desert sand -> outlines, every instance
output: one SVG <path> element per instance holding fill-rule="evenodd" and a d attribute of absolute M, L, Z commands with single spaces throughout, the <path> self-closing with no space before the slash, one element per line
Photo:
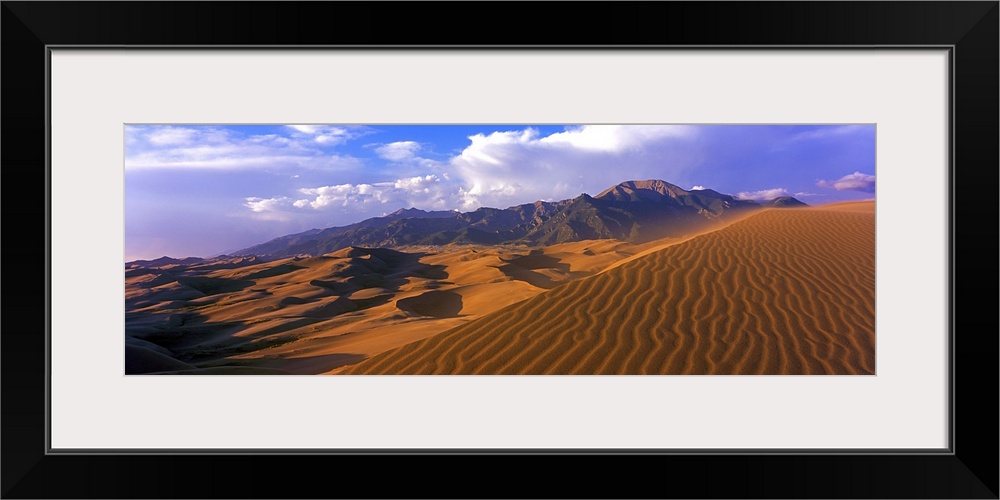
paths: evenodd
<path fill-rule="evenodd" d="M 392 349 L 338 370 L 347 374 L 875 374 L 875 224 L 874 201 L 807 208 L 763 210 L 724 227 L 691 238 L 651 246 L 631 257 L 594 259 L 592 271 L 604 265 L 605 271 L 541 291 L 547 280 L 526 274 L 507 284 L 524 288 L 507 306 L 441 333 Z M 544 272 L 530 270 L 530 261 L 505 275 L 511 278 L 526 269 L 549 279 L 560 276 L 560 266 L 549 265 Z M 544 256 L 569 260 L 550 249 L 533 260 L 542 261 Z M 579 256 L 587 253 L 575 248 L 566 252 Z"/>
<path fill-rule="evenodd" d="M 486 247 L 455 245 L 403 248 L 399 250 L 349 248 L 319 257 L 291 258 L 268 262 L 242 258 L 185 266 L 169 265 L 158 268 L 126 269 L 126 373 L 227 374 L 308 374 L 335 373 L 341 367 L 471 322 L 485 315 L 571 281 L 593 275 L 613 263 L 634 255 L 641 247 L 613 240 L 595 240 L 540 247 Z"/>

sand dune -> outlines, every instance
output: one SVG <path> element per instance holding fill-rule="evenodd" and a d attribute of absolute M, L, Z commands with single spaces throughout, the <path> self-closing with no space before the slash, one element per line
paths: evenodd
<path fill-rule="evenodd" d="M 861 201 L 859 202 L 848 202 L 833 204 L 823 207 L 824 210 L 835 211 L 864 212 L 867 213 L 875 213 L 875 201 Z"/>
<path fill-rule="evenodd" d="M 489 247 L 452 245 L 395 250 L 348 248 L 322 256 L 291 258 L 266 263 L 251 259 L 146 268 L 131 268 L 126 271 L 126 330 L 130 373 L 192 373 L 201 374 L 272 373 L 336 373 L 341 367 L 460 326 L 499 309 L 527 299 L 560 284 L 594 274 L 610 263 L 632 255 L 632 245 L 612 240 L 599 240 L 534 249 L 522 247 Z"/>
<path fill-rule="evenodd" d="M 374 356 L 340 371 L 347 374 L 873 374 L 875 370 L 875 234 L 874 201 L 813 208 L 764 210 L 720 229 L 677 243 L 667 244 L 594 276 L 566 283 L 445 332 Z"/>
<path fill-rule="evenodd" d="M 135 345 L 128 342 L 125 346 L 126 357 L 125 370 L 125 374 L 135 374 L 179 370 L 193 369 L 193 366 L 175 359 L 173 357 L 163 353 L 161 349 L 151 349 Z"/>

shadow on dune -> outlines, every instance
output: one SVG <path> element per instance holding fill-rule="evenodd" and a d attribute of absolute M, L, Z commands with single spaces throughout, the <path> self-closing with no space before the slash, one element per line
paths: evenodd
<path fill-rule="evenodd" d="M 427 280 L 420 285 L 432 289 L 448 278 L 445 266 L 419 262 L 427 253 L 407 253 L 389 249 L 352 247 L 326 256 L 276 264 L 240 277 L 205 276 L 209 267 L 184 266 L 168 269 L 126 269 L 128 297 L 125 302 L 125 374 L 238 374 L 323 373 L 364 359 L 364 355 L 343 353 L 291 358 L 268 354 L 268 349 L 303 340 L 301 330 L 343 314 L 384 305 L 393 300 L 401 287 L 414 280 Z M 461 296 L 451 292 L 434 291 L 399 301 L 400 309 L 418 315 L 439 318 L 458 317 L 463 306 Z M 255 280 L 289 275 L 288 281 L 295 281 L 295 273 L 316 260 L 332 269 L 329 275 L 307 282 L 324 290 L 291 294 L 272 283 L 258 284 Z M 213 321 L 199 311 L 237 303 L 246 303 L 247 314 L 218 316 L 227 319 Z M 261 307 L 254 307 L 254 300 L 270 297 Z M 257 353 L 262 356 L 251 360 L 241 356 Z M 348 296 L 364 290 L 356 299 Z"/>
<path fill-rule="evenodd" d="M 227 360 L 210 366 L 199 368 L 195 367 L 170 369 L 154 372 L 142 372 L 153 375 L 309 375 L 322 374 L 343 366 L 355 364 L 365 359 L 366 355 L 351 353 L 335 353 L 320 355 L 292 358 L 257 360 Z"/>
<path fill-rule="evenodd" d="M 497 267 L 503 274 L 512 279 L 523 281 L 540 288 L 550 289 L 560 284 L 544 274 L 538 272 L 535 270 L 549 269 L 564 273 L 569 273 L 570 265 L 562 262 L 557 258 L 543 254 L 541 250 L 533 250 L 528 255 L 520 256 L 509 259 L 500 258 L 505 264 Z"/>
<path fill-rule="evenodd" d="M 285 264 L 283 265 L 279 265 L 250 274 L 243 278 L 249 280 L 268 278 L 287 274 L 301 269 L 305 269 L 305 267 L 292 264 Z"/>
<path fill-rule="evenodd" d="M 357 290 L 357 287 L 345 282 L 340 281 L 312 280 L 308 284 L 328 290 L 330 294 L 339 295 L 346 295 Z"/>
<path fill-rule="evenodd" d="M 329 319 L 346 312 L 357 310 L 359 307 L 356 303 L 344 297 L 337 297 L 302 313 L 302 316 L 323 319 Z"/>
<path fill-rule="evenodd" d="M 202 339 L 215 338 L 236 332 L 242 327 L 242 323 L 209 323 L 204 315 L 190 311 L 174 312 L 174 310 L 163 311 L 132 313 L 126 313 L 125 324 L 125 332 L 126 338 L 138 339 L 161 347 L 174 352 Z M 149 344 L 141 346 L 149 348 Z"/>
<path fill-rule="evenodd" d="M 159 350 L 155 350 L 131 344 L 125 344 L 125 375 L 168 371 L 187 370 L 196 368 L 194 366 L 183 362 L 163 353 Z"/>
<path fill-rule="evenodd" d="M 219 278 L 199 276 L 197 277 L 178 277 L 177 280 L 180 284 L 196 290 L 207 296 L 223 293 L 230 293 L 240 291 L 251 286 L 255 285 L 255 282 L 247 279 Z"/>
<path fill-rule="evenodd" d="M 207 322 L 205 316 L 193 312 L 177 313 L 162 312 L 136 315 L 126 318 L 125 341 L 125 374 L 164 372 L 195 369 L 199 366 L 234 355 L 257 351 L 291 342 L 297 339 L 290 336 L 266 338 L 277 333 L 319 320 L 304 318 L 284 323 L 250 337 L 237 337 L 236 334 L 245 329 L 246 325 L 241 322 Z"/>
<path fill-rule="evenodd" d="M 399 309 L 406 312 L 410 312 L 424 316 L 440 318 L 445 318 L 458 317 L 463 305 L 462 298 L 459 294 L 448 291 L 430 291 L 417 296 L 398 300 L 396 304 Z"/>
<path fill-rule="evenodd" d="M 361 310 L 376 307 L 388 303 L 393 298 L 393 294 L 382 294 L 366 298 L 354 298 L 350 300 L 357 305 L 359 310 Z"/>
<path fill-rule="evenodd" d="M 335 353 L 295 358 L 289 358 L 274 361 L 274 366 L 294 374 L 304 375 L 321 374 L 343 366 L 355 364 L 365 359 L 366 355 L 353 353 Z"/>
<path fill-rule="evenodd" d="M 219 367 L 200 368 L 185 370 L 150 373 L 150 375 L 293 375 L 295 373 L 280 369 L 245 366 L 217 366 Z"/>
<path fill-rule="evenodd" d="M 522 268 L 531 270 L 538 269 L 554 269 L 565 272 L 569 272 L 571 266 L 566 263 L 562 263 L 559 259 L 549 255 L 545 255 L 541 250 L 532 250 L 528 255 L 516 257 L 508 260 L 500 259 L 504 261 Z"/>
<path fill-rule="evenodd" d="M 445 266 L 420 264 L 427 267 L 425 267 L 412 273 L 412 276 L 436 280 L 444 280 L 448 279 L 449 275 L 445 270 Z"/>

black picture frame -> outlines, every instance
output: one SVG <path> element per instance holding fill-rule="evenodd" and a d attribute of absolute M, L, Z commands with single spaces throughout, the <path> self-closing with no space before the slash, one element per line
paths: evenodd
<path fill-rule="evenodd" d="M 191 498 L 420 497 L 791 498 L 998 498 L 998 338 L 996 269 L 998 213 L 998 123 L 1000 11 L 999 2 L 671 2 L 561 3 L 546 11 L 538 3 L 112 2 L 3 2 L 2 7 L 2 150 L 4 213 L 8 237 L 1 248 L 8 270 L 0 354 L 2 374 L 2 497 L 7 498 Z M 629 46 L 853 47 L 857 48 L 951 46 L 953 148 L 951 225 L 952 407 L 951 450 L 942 454 L 634 454 L 442 453 L 340 455 L 318 454 L 48 454 L 46 436 L 48 230 L 47 209 L 47 47 L 162 46 L 279 46 L 414 45 L 430 46 Z M 384 475 L 385 481 L 367 482 L 368 470 Z"/>

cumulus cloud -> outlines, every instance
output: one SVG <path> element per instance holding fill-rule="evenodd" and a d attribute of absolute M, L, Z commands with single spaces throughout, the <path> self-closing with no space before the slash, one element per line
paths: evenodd
<path fill-rule="evenodd" d="M 538 140 L 542 143 L 554 145 L 565 145 L 584 150 L 595 151 L 620 152 L 628 149 L 641 148 L 652 142 L 672 137 L 691 137 L 695 130 L 692 126 L 679 125 L 588 125 L 573 128 L 564 132 L 553 134 Z"/>
<path fill-rule="evenodd" d="M 584 192 L 593 194 L 623 180 L 648 177 L 650 171 L 671 182 L 683 182 L 684 173 L 700 165 L 703 156 L 695 127 L 671 125 L 597 125 L 572 127 L 546 136 L 534 128 L 505 130 L 473 135 L 464 149 L 447 160 L 428 159 L 422 143 L 408 140 L 373 145 L 376 157 L 419 173 L 422 177 L 408 177 L 386 184 L 352 184 L 348 193 L 332 189 L 346 184 L 310 187 L 315 193 L 272 192 L 248 202 L 252 208 L 296 210 L 315 209 L 339 205 L 418 201 L 439 208 L 470 210 L 483 206 L 503 207 L 538 200 L 554 200 L 574 197 Z M 269 170 L 288 168 L 349 172 L 355 181 L 371 161 L 331 152 L 331 146 L 375 131 L 364 127 L 298 124 L 265 134 L 245 135 L 235 128 L 139 126 L 126 128 L 126 168 L 256 169 Z M 290 198 L 279 203 L 263 203 L 279 194 Z"/>
<path fill-rule="evenodd" d="M 345 205 L 349 202 L 360 201 L 358 195 L 363 195 L 362 191 L 369 191 L 370 185 L 366 184 L 356 185 L 348 184 L 325 186 L 301 189 L 298 191 L 303 194 L 315 196 L 315 199 L 311 201 L 305 200 L 297 200 L 296 205 L 300 207 L 308 206 L 314 209 L 318 209 L 336 204 Z"/>
<path fill-rule="evenodd" d="M 394 184 L 394 188 L 406 192 L 416 192 L 429 193 L 432 188 L 438 186 L 441 180 L 435 175 L 432 174 L 421 177 L 420 176 L 403 179 L 398 179 Z"/>
<path fill-rule="evenodd" d="M 696 185 L 691 188 L 691 191 L 701 190 L 705 190 L 706 189 L 704 186 L 698 185 Z"/>
<path fill-rule="evenodd" d="M 659 178 L 675 183 L 687 181 L 705 161 L 707 133 L 697 127 L 644 125 L 628 126 L 596 125 L 572 127 L 546 136 L 534 128 L 503 130 L 469 136 L 467 146 L 447 161 L 435 161 L 420 157 L 424 146 L 419 142 L 409 140 L 369 145 L 380 159 L 420 172 L 419 176 L 397 178 L 394 182 L 344 183 L 302 188 L 271 204 L 255 205 L 280 210 L 311 212 L 344 212 L 377 214 L 390 207 L 409 206 L 425 209 L 456 209 L 467 211 L 486 206 L 501 208 L 537 200 L 553 201 L 575 197 L 583 193 L 595 194 L 623 180 Z M 762 200 L 791 195 L 785 187 L 738 193 L 742 199 Z M 315 125 L 291 126 L 295 134 L 319 135 L 327 132 Z M 693 189 L 706 189 L 698 184 Z"/>
<path fill-rule="evenodd" d="M 256 212 L 271 211 L 308 210 L 316 211 L 342 209 L 348 209 L 354 211 L 363 210 L 369 206 L 376 206 L 393 203 L 429 209 L 446 209 L 454 205 L 456 200 L 456 191 L 443 182 L 436 174 L 399 179 L 389 182 L 332 185 L 298 189 L 298 193 L 307 197 L 294 200 L 288 197 L 266 198 L 249 197 L 244 205 Z"/>
<path fill-rule="evenodd" d="M 286 197 L 267 198 L 251 197 L 247 197 L 244 205 L 249 208 L 254 212 L 267 212 L 280 211 L 289 205 L 290 199 Z"/>
<path fill-rule="evenodd" d="M 698 130 L 689 126 L 670 125 L 628 126 L 595 125 L 577 127 L 543 137 L 535 128 L 478 134 L 469 137 L 470 145 L 450 161 L 449 166 L 460 183 L 461 209 L 468 210 L 483 206 L 505 207 L 526 200 L 560 199 L 579 195 L 582 191 L 594 194 L 614 184 L 652 170 L 659 172 L 660 177 L 674 181 L 702 162 L 702 154 L 695 140 Z"/>
<path fill-rule="evenodd" d="M 875 191 L 875 175 L 865 174 L 857 171 L 853 173 L 846 175 L 835 181 L 819 180 L 815 184 L 820 187 L 834 189 L 840 191 L 847 190 L 871 193 Z"/>
<path fill-rule="evenodd" d="M 762 201 L 770 200 L 782 196 L 790 196 L 790 193 L 784 188 L 774 188 L 770 189 L 748 192 L 739 192 L 736 196 L 737 199 L 745 200 Z"/>

